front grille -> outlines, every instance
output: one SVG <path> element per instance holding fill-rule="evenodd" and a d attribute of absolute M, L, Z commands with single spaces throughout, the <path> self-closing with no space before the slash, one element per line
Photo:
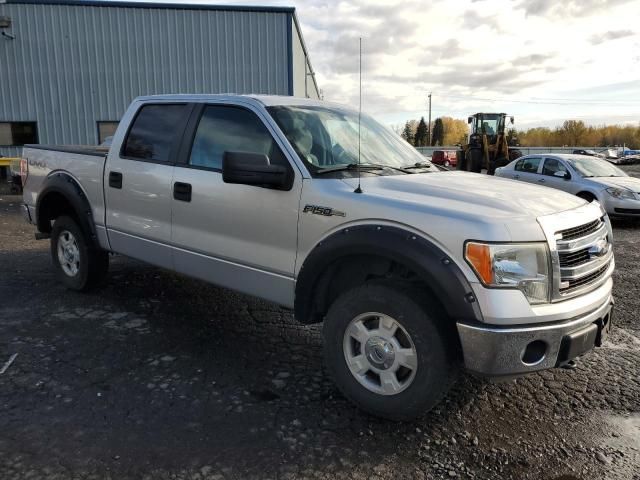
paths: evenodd
<path fill-rule="evenodd" d="M 568 286 L 561 287 L 560 292 L 564 294 L 568 293 L 581 287 L 587 285 L 596 281 L 605 274 L 609 266 L 609 263 L 606 264 L 590 274 L 573 280 L 567 280 Z"/>
<path fill-rule="evenodd" d="M 557 232 L 557 235 L 561 237 L 560 239 L 565 241 L 580 238 L 588 235 L 597 231 L 601 227 L 604 219 L 600 218 L 590 223 Z"/>
<path fill-rule="evenodd" d="M 606 274 L 613 259 L 613 255 L 607 229 L 603 217 L 588 223 L 556 232 L 555 234 L 559 268 L 555 271 L 559 276 L 559 280 L 556 284 L 556 291 L 557 298 L 565 298 L 577 295 L 589 289 L 591 285 L 598 285 Z"/>
<path fill-rule="evenodd" d="M 589 247 L 578 251 L 568 253 L 560 252 L 559 255 L 560 267 L 566 268 L 567 267 L 573 267 L 581 265 L 591 261 L 591 256 L 589 253 Z"/>

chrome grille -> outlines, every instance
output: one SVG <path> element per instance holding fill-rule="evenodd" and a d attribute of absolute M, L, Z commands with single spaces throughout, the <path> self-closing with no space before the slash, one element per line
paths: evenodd
<path fill-rule="evenodd" d="M 601 228 L 604 224 L 603 218 L 600 218 L 594 221 L 580 226 L 567 229 L 557 232 L 557 236 L 559 240 L 571 240 L 582 237 L 586 236 L 596 231 Z"/>
<path fill-rule="evenodd" d="M 582 277 L 567 281 L 568 285 L 560 289 L 561 293 L 567 293 L 580 287 L 584 285 L 588 285 L 599 278 L 606 273 L 609 266 L 610 265 L 606 264 L 596 270 L 596 271 Z"/>
<path fill-rule="evenodd" d="M 571 267 L 578 266 L 585 263 L 589 262 L 591 260 L 591 256 L 589 252 L 589 247 L 575 252 L 565 253 L 559 254 L 560 267 Z"/>
<path fill-rule="evenodd" d="M 558 231 L 555 235 L 559 269 L 559 281 L 556 285 L 557 298 L 565 298 L 577 295 L 598 285 L 604 278 L 613 260 L 613 250 L 610 240 L 607 225 L 602 217 L 594 221 L 575 227 Z"/>

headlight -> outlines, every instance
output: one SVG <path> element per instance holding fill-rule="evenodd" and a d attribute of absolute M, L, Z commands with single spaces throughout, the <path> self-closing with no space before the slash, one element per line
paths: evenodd
<path fill-rule="evenodd" d="M 487 244 L 475 242 L 467 242 L 465 248 L 465 257 L 483 284 L 488 287 L 515 288 L 523 292 L 530 304 L 546 303 L 550 301 L 550 295 L 549 291 L 551 283 L 549 268 L 549 261 L 547 245 L 543 243 L 519 244 Z"/>
<path fill-rule="evenodd" d="M 607 193 L 615 198 L 620 199 L 636 199 L 635 194 L 631 191 L 625 188 L 611 187 L 606 189 Z"/>

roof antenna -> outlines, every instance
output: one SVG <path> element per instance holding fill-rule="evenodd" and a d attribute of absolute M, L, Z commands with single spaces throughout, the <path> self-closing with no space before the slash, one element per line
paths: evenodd
<path fill-rule="evenodd" d="M 361 121 L 362 99 L 362 39 L 360 36 L 359 41 L 359 101 L 358 124 L 358 163 L 357 167 L 358 179 L 358 185 L 354 192 L 355 193 L 363 193 L 361 187 L 361 173 L 360 169 L 361 155 Z"/>

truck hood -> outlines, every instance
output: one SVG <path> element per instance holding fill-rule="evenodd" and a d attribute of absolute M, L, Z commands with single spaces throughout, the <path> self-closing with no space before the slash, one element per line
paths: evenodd
<path fill-rule="evenodd" d="M 559 190 L 529 184 L 487 175 L 458 171 L 372 177 L 367 176 L 361 179 L 361 185 L 364 193 L 411 203 L 426 204 L 432 207 L 465 211 L 479 216 L 498 217 L 536 217 L 573 209 L 585 204 L 584 200 Z M 343 179 L 349 186 L 356 187 L 358 182 L 356 178 Z"/>
<path fill-rule="evenodd" d="M 588 179 L 594 182 L 604 186 L 605 188 L 612 187 L 619 187 L 626 188 L 636 193 L 640 193 L 640 178 L 628 177 L 594 177 Z"/>

